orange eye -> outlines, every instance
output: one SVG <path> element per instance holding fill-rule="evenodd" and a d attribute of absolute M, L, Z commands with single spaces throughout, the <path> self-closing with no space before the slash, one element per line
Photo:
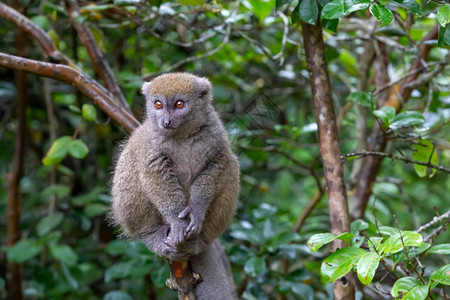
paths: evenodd
<path fill-rule="evenodd" d="M 175 104 L 176 108 L 182 109 L 180 108 L 183 108 L 185 106 L 185 102 L 181 100 L 179 100 L 176 102 L 176 106 Z"/>
<path fill-rule="evenodd" d="M 161 109 L 163 106 L 161 102 L 159 101 L 155 101 L 155 103 L 154 104 L 156 109 Z"/>

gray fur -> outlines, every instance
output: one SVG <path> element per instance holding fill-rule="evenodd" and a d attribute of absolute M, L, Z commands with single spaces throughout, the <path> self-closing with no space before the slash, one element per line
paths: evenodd
<path fill-rule="evenodd" d="M 232 152 L 226 131 L 211 103 L 211 86 L 208 80 L 186 73 L 173 73 L 160 76 L 151 82 L 144 84 L 142 90 L 147 102 L 146 120 L 130 137 L 120 154 L 113 177 L 112 194 L 113 199 L 111 209 L 113 220 L 121 226 L 125 235 L 129 237 L 142 239 L 149 249 L 159 255 L 172 260 L 181 260 L 200 253 L 220 234 L 224 231 L 231 221 L 235 212 L 239 188 L 239 166 L 237 158 Z M 175 103 L 179 100 L 183 100 L 185 105 L 182 109 L 176 108 Z M 155 109 L 155 101 L 161 101 L 163 109 Z M 170 126 L 163 127 L 169 120 Z"/>

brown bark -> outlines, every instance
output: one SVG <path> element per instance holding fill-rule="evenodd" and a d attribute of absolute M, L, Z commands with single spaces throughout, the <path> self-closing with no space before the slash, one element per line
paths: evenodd
<path fill-rule="evenodd" d="M 8 186 L 7 222 L 7 238 L 9 246 L 13 246 L 20 238 L 19 223 L 20 223 L 21 207 L 20 182 L 23 172 L 25 149 L 26 121 L 26 93 L 27 78 L 26 73 L 21 71 L 17 73 L 17 114 L 18 124 L 16 130 L 16 141 L 13 162 L 13 170 L 6 175 Z M 9 285 L 11 298 L 19 300 L 23 299 L 22 288 L 22 274 L 21 265 L 17 263 L 9 263 L 8 268 L 11 275 Z M 16 32 L 16 44 L 17 52 L 20 56 L 24 54 L 25 38 L 25 31 L 19 28 Z M 17 2 L 13 3 L 18 6 Z"/>
<path fill-rule="evenodd" d="M 85 47 L 89 56 L 91 59 L 94 69 L 101 79 L 107 89 L 113 94 L 115 99 L 122 107 L 128 111 L 131 111 L 128 104 L 118 85 L 114 75 L 112 71 L 98 46 L 92 33 L 88 25 L 84 23 L 77 22 L 75 19 L 79 14 L 77 1 L 69 0 L 65 0 L 64 3 L 71 20 L 72 24 L 77 32 L 82 43 Z"/>
<path fill-rule="evenodd" d="M 68 64 L 67 58 L 59 52 L 46 32 L 22 14 L 16 10 L 1 2 L 0 3 L 0 16 L 22 29 L 27 33 L 34 37 L 35 40 L 39 43 L 43 50 L 46 56 L 53 62 Z"/>
<path fill-rule="evenodd" d="M 436 26 L 422 40 L 418 48 L 419 48 L 418 59 L 415 59 L 410 68 L 408 73 L 412 75 L 405 78 L 398 92 L 395 92 L 395 87 L 391 92 L 387 99 L 377 99 L 378 105 L 393 106 L 397 112 L 400 111 L 411 95 L 412 88 L 407 85 L 417 79 L 421 72 L 415 72 L 422 68 L 421 60 L 426 60 L 433 45 L 428 44 L 426 42 L 437 38 L 438 31 Z M 351 212 L 354 219 L 363 218 L 366 207 L 372 192 L 373 185 L 378 174 L 383 157 L 369 156 L 364 158 L 363 164 L 364 168 L 361 169 L 356 186 L 356 190 L 354 196 L 355 209 Z M 387 143 L 387 139 L 383 131 L 378 124 L 375 124 L 371 136 L 370 151 L 385 151 Z"/>
<path fill-rule="evenodd" d="M 14 70 L 23 71 L 37 75 L 55 79 L 72 85 L 88 97 L 98 106 L 114 120 L 129 132 L 131 132 L 141 124 L 126 110 L 118 105 L 113 99 L 112 95 L 97 82 L 85 74 L 65 65 L 42 62 L 23 58 L 11 55 L 0 53 L 0 65 Z"/>
<path fill-rule="evenodd" d="M 310 79 L 316 120 L 319 132 L 320 148 L 329 202 L 330 219 L 331 233 L 338 234 L 350 231 L 348 207 L 343 172 L 343 168 L 340 162 L 340 153 L 336 120 L 333 104 L 331 85 L 329 79 L 322 32 L 322 29 L 319 18 L 317 26 L 307 24 L 302 22 L 302 32 L 307 62 L 307 67 L 310 74 Z M 334 295 L 335 299 L 354 299 L 355 290 L 352 275 L 348 274 L 335 282 L 334 287 Z M 347 246 L 343 241 L 335 241 L 332 246 L 334 250 Z"/>

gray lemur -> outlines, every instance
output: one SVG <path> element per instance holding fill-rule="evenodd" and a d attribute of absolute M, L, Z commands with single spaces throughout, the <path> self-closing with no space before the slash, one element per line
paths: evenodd
<path fill-rule="evenodd" d="M 232 152 L 227 134 L 218 115 L 212 106 L 211 85 L 208 80 L 186 73 L 169 73 L 158 77 L 142 86 L 142 92 L 146 98 L 146 118 L 143 124 L 133 132 L 120 154 L 114 173 L 112 189 L 112 216 L 115 222 L 121 226 L 126 236 L 140 238 L 150 250 L 171 260 L 182 260 L 202 252 L 215 238 L 225 230 L 234 216 L 239 190 L 239 162 Z"/>

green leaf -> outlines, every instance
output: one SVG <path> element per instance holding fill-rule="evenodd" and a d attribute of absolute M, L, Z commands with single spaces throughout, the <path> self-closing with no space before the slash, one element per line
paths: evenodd
<path fill-rule="evenodd" d="M 291 16 L 291 20 L 292 24 L 294 24 L 298 22 L 299 22 L 300 18 L 300 8 L 301 2 L 299 2 L 297 6 L 294 9 Z"/>
<path fill-rule="evenodd" d="M 346 232 L 348 233 L 344 233 L 337 236 L 335 234 L 329 233 L 314 234 L 308 241 L 307 244 L 311 251 L 315 252 L 319 249 L 324 245 L 329 243 L 336 239 L 340 239 L 348 243 L 354 235 L 351 233 Z"/>
<path fill-rule="evenodd" d="M 93 203 L 95 204 L 90 204 L 85 207 L 84 209 L 84 213 L 89 217 L 93 217 L 98 216 L 104 214 L 106 210 L 106 206 L 103 204 L 97 203 Z"/>
<path fill-rule="evenodd" d="M 114 0 L 114 5 L 118 6 L 122 6 L 135 5 L 139 4 L 141 0 Z M 153 0 L 151 3 L 153 4 Z"/>
<path fill-rule="evenodd" d="M 344 0 L 344 11 L 346 15 L 352 12 L 360 10 L 364 10 L 368 8 L 370 5 L 371 4 L 370 0 Z"/>
<path fill-rule="evenodd" d="M 304 22 L 309 24 L 316 25 L 318 14 L 318 5 L 316 0 L 301 0 L 300 6 L 299 9 L 299 13 L 300 19 Z"/>
<path fill-rule="evenodd" d="M 63 219 L 64 215 L 60 212 L 56 212 L 42 219 L 37 223 L 36 228 L 37 233 L 40 237 L 48 233 L 53 229 L 60 224 Z"/>
<path fill-rule="evenodd" d="M 336 235 L 336 239 L 339 239 L 345 241 L 347 243 L 351 242 L 350 241 L 354 236 L 354 234 L 349 232 L 346 232 L 341 234 L 337 236 Z"/>
<path fill-rule="evenodd" d="M 390 106 L 383 106 L 381 109 L 373 111 L 373 114 L 381 119 L 381 120 L 386 127 L 388 127 L 393 121 L 395 117 L 395 112 L 396 114 L 395 108 L 394 108 Z"/>
<path fill-rule="evenodd" d="M 450 4 L 447 3 L 440 6 L 437 12 L 437 19 L 439 23 L 442 27 L 445 27 L 449 22 L 450 24 Z"/>
<path fill-rule="evenodd" d="M 394 130 L 404 127 L 414 126 L 417 125 L 422 124 L 424 120 L 425 120 L 423 116 L 420 112 L 412 111 L 406 111 L 401 113 L 397 114 L 393 121 L 393 122 L 389 127 Z"/>
<path fill-rule="evenodd" d="M 384 235 L 390 236 L 398 233 L 398 229 L 392 227 L 386 226 L 381 226 L 379 229 L 381 234 Z"/>
<path fill-rule="evenodd" d="M 400 233 L 396 233 L 381 244 L 379 246 L 377 249 L 379 253 L 395 253 L 401 251 L 404 247 L 413 246 L 421 246 L 423 243 L 423 239 L 421 234 L 415 232 L 409 231 L 402 231 L 400 237 Z M 403 243 L 402 241 L 403 238 Z"/>
<path fill-rule="evenodd" d="M 358 262 L 357 267 L 357 275 L 360 282 L 366 285 L 370 284 L 375 274 L 376 269 L 378 268 L 379 262 L 381 258 L 378 254 L 373 252 L 369 252 L 361 256 L 361 257 Z"/>
<path fill-rule="evenodd" d="M 70 186 L 59 184 L 52 184 L 54 185 L 47 186 L 41 193 L 42 198 L 46 199 L 52 195 L 55 195 L 60 198 L 63 198 L 69 195 L 71 190 Z"/>
<path fill-rule="evenodd" d="M 379 249 L 378 248 L 383 239 L 384 238 L 380 237 L 374 236 L 369 238 L 368 247 L 369 245 L 369 250 L 372 252 L 376 252 L 375 249 Z"/>
<path fill-rule="evenodd" d="M 397 297 L 402 296 L 402 300 L 419 300 L 426 299 L 428 293 L 429 285 L 423 285 L 423 286 L 419 284 L 418 280 L 412 277 L 403 277 L 396 281 L 393 287 L 392 286 L 391 294 L 393 297 Z"/>
<path fill-rule="evenodd" d="M 337 32 L 337 28 L 339 23 L 339 19 L 323 19 L 322 22 L 322 26 L 325 28 L 334 32 Z"/>
<path fill-rule="evenodd" d="M 184 5 L 203 5 L 205 2 L 205 0 L 178 0 L 178 3 Z"/>
<path fill-rule="evenodd" d="M 96 120 L 97 118 L 97 114 L 96 110 L 94 106 L 89 104 L 83 104 L 82 109 L 82 115 L 84 119 L 91 122 Z"/>
<path fill-rule="evenodd" d="M 43 15 L 36 15 L 31 18 L 31 21 L 41 28 L 45 30 L 47 30 L 49 26 L 50 23 L 48 19 Z"/>
<path fill-rule="evenodd" d="M 311 251 L 315 252 L 319 250 L 322 246 L 331 242 L 336 239 L 336 235 L 335 235 L 331 233 L 319 233 L 321 234 L 316 234 L 314 235 L 308 240 L 307 245 L 310 249 Z"/>
<path fill-rule="evenodd" d="M 247 261 L 244 266 L 244 271 L 249 275 L 253 277 L 255 277 L 260 274 L 260 273 L 266 269 L 266 265 L 265 260 L 261 257 L 253 257 Z"/>
<path fill-rule="evenodd" d="M 122 291 L 118 291 L 118 290 L 116 291 L 111 291 L 106 294 L 105 295 L 103 299 L 106 300 L 132 300 L 133 298 L 128 294 Z"/>
<path fill-rule="evenodd" d="M 398 4 L 411 12 L 412 12 L 420 16 L 422 14 L 422 10 L 420 4 L 415 0 L 394 0 L 394 2 L 398 3 Z"/>
<path fill-rule="evenodd" d="M 302 283 L 295 283 L 291 285 L 291 289 L 293 293 L 299 297 L 298 299 L 313 300 L 314 298 L 314 292 L 313 288 L 309 285 Z"/>
<path fill-rule="evenodd" d="M 133 265 L 131 261 L 127 261 L 129 262 L 119 262 L 115 264 L 108 268 L 105 272 L 105 282 L 109 282 L 115 279 L 122 278 L 129 276 L 133 267 Z"/>
<path fill-rule="evenodd" d="M 73 105 L 69 105 L 69 110 L 72 112 L 77 114 L 81 113 L 81 109 L 77 106 Z"/>
<path fill-rule="evenodd" d="M 327 19 L 337 19 L 345 14 L 344 9 L 344 4 L 343 0 L 333 0 L 325 5 L 322 10 L 321 14 L 322 18 Z"/>
<path fill-rule="evenodd" d="M 435 282 L 445 285 L 450 285 L 450 264 L 448 264 L 433 272 L 430 279 Z"/>
<path fill-rule="evenodd" d="M 46 155 L 43 159 L 42 161 L 45 166 L 56 164 L 62 161 L 63 158 L 68 154 L 68 150 L 70 145 L 73 139 L 69 136 L 64 136 L 60 138 L 59 138 L 53 142 L 53 143 Z"/>
<path fill-rule="evenodd" d="M 417 286 L 407 293 L 402 297 L 402 300 L 419 300 L 426 299 L 428 295 L 429 286 L 427 285 L 420 285 L 422 286 Z"/>
<path fill-rule="evenodd" d="M 381 22 L 380 26 L 383 26 L 389 24 L 393 19 L 393 15 L 391 11 L 383 6 L 377 3 L 374 3 L 370 8 L 371 13 L 377 20 Z"/>
<path fill-rule="evenodd" d="M 129 245 L 129 244 L 126 240 L 120 239 L 115 239 L 109 243 L 108 244 L 105 248 L 105 250 L 108 254 L 113 255 L 118 255 L 127 253 Z"/>
<path fill-rule="evenodd" d="M 68 148 L 68 152 L 72 157 L 80 159 L 84 158 L 88 154 L 89 150 L 85 143 L 80 140 L 72 140 Z"/>
<path fill-rule="evenodd" d="M 364 92 L 353 92 L 348 96 L 347 100 L 352 101 L 370 109 L 374 109 L 373 108 L 375 104 L 375 101 L 371 94 L 372 93 Z"/>
<path fill-rule="evenodd" d="M 438 164 L 438 157 L 434 145 L 429 141 L 425 139 L 419 139 L 417 143 L 413 146 L 416 151 L 412 154 L 413 159 L 422 162 L 427 163 L 429 162 L 436 165 Z M 425 166 L 414 164 L 415 170 L 419 177 L 425 177 L 427 173 L 427 167 Z M 431 169 L 430 177 L 434 176 L 436 169 Z"/>
<path fill-rule="evenodd" d="M 351 232 L 354 233 L 368 229 L 369 227 L 368 223 L 361 219 L 357 219 L 351 223 Z"/>
<path fill-rule="evenodd" d="M 294 0 L 276 0 L 276 9 L 278 9 L 282 6 L 293 1 Z"/>
<path fill-rule="evenodd" d="M 248 0 L 252 8 L 251 9 L 253 13 L 257 16 L 260 21 L 261 24 L 264 20 L 271 12 L 275 7 L 275 0 Z"/>
<path fill-rule="evenodd" d="M 445 27 L 439 26 L 438 31 L 438 46 L 443 47 L 449 47 L 450 45 L 450 24 L 447 24 Z"/>
<path fill-rule="evenodd" d="M 427 251 L 428 255 L 429 253 L 444 254 L 450 254 L 450 243 L 446 243 L 448 244 L 441 244 L 433 246 Z"/>
<path fill-rule="evenodd" d="M 7 257 L 8 261 L 13 262 L 21 263 L 25 262 L 41 253 L 43 247 L 42 243 L 36 240 L 32 239 L 26 239 L 18 242 L 11 247 L 7 248 Z"/>
<path fill-rule="evenodd" d="M 17 95 L 17 91 L 15 86 L 11 83 L 10 82 L 0 81 L 0 97 L 12 97 Z"/>
<path fill-rule="evenodd" d="M 333 282 L 339 278 L 347 274 L 353 267 L 353 265 L 357 264 L 362 255 L 365 255 L 367 252 L 360 248 L 352 247 L 348 247 L 339 249 L 326 258 L 322 263 L 321 268 L 321 272 L 322 276 L 328 280 L 329 282 Z"/>
<path fill-rule="evenodd" d="M 51 256 L 55 259 L 60 261 L 65 264 L 69 266 L 73 266 L 76 265 L 78 258 L 77 254 L 75 252 L 70 246 L 66 245 L 60 245 L 54 244 L 56 245 L 51 245 L 49 249 L 50 251 Z"/>
<path fill-rule="evenodd" d="M 394 297 L 399 297 L 401 292 L 402 293 L 406 293 L 412 289 L 417 286 L 419 286 L 419 284 L 418 280 L 412 277 L 404 277 L 399 279 L 398 279 L 393 286 L 391 290 L 391 295 Z"/>

